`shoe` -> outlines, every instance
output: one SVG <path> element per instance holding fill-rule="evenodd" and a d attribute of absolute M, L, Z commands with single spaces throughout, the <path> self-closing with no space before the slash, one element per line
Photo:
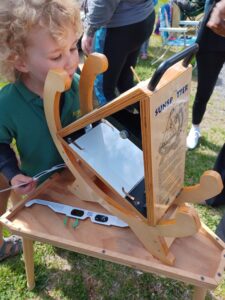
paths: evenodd
<path fill-rule="evenodd" d="M 200 129 L 192 126 L 192 127 L 188 135 L 186 140 L 186 144 L 188 149 L 194 149 L 198 144 L 199 140 L 200 136 L 201 138 Z"/>
<path fill-rule="evenodd" d="M 7 238 L 4 238 L 3 243 L 3 244 L 0 248 L 0 261 L 2 261 L 7 258 L 14 256 L 20 253 L 22 253 L 22 243 L 21 238 L 18 237 L 14 235 L 11 236 Z"/>

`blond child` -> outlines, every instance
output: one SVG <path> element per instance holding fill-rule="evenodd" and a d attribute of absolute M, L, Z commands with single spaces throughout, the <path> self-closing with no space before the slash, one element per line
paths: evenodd
<path fill-rule="evenodd" d="M 60 68 L 67 71 L 72 80 L 71 89 L 63 94 L 61 101 L 61 121 L 64 126 L 75 120 L 79 114 L 78 76 L 75 74 L 78 64 L 77 42 L 81 34 L 80 12 L 75 0 L 1 0 L 0 7 L 0 77 L 10 82 L 0 92 L 0 189 L 6 187 L 8 182 L 13 186 L 20 184 L 26 184 L 15 191 L 20 194 L 26 194 L 32 192 L 37 184 L 31 178 L 36 174 L 63 162 L 52 140 L 44 114 L 43 103 L 43 89 L 47 73 L 51 69 Z M 21 244 L 18 238 L 12 237 L 3 239 L 2 228 L 0 224 L 0 261 L 21 252 Z M 4 213 L 8 199 L 8 192 L 0 193 L 0 215 Z M 14 152 L 9 146 L 15 138 L 20 160 L 19 164 Z"/>

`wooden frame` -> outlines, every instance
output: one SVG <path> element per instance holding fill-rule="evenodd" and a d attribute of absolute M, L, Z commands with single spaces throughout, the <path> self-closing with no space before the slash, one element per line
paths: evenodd
<path fill-rule="evenodd" d="M 97 74 L 106 70 L 107 66 L 105 57 L 100 54 L 92 54 L 88 59 L 81 76 L 80 100 L 83 117 L 63 128 L 60 121 L 59 110 L 60 94 L 68 88 L 69 79 L 63 70 L 50 71 L 47 77 L 44 92 L 44 104 L 47 121 L 53 139 L 61 155 L 76 179 L 70 190 L 84 200 L 97 202 L 110 212 L 125 221 L 150 252 L 166 264 L 174 264 L 175 257 L 169 250 L 174 238 L 194 235 L 201 227 L 199 218 L 194 209 L 186 205 L 183 200 L 191 192 L 183 188 L 186 145 L 185 145 L 188 109 L 188 102 L 190 90 L 191 72 L 191 66 L 181 64 L 181 59 L 189 55 L 191 51 L 196 51 L 196 47 L 192 47 L 169 61 L 160 76 L 161 79 L 154 91 L 149 90 L 147 82 L 142 83 L 100 108 L 93 110 L 92 92 L 94 79 Z M 108 182 L 79 155 L 66 141 L 67 136 L 91 124 L 137 103 L 140 109 L 140 119 L 144 168 L 147 217 L 143 216 L 135 207 L 110 186 Z M 222 187 L 221 179 L 215 171 L 205 172 L 200 182 L 204 182 L 216 188 L 210 191 L 214 194 L 221 192 Z M 208 190 L 203 190 L 202 184 L 192 188 L 191 197 L 186 202 L 199 202 L 210 197 Z M 152 80 L 158 80 L 155 75 Z M 85 72 L 89 81 L 86 81 Z"/>
<path fill-rule="evenodd" d="M 51 244 L 58 247 L 124 265 L 151 273 L 164 276 L 191 284 L 195 286 L 193 300 L 200 300 L 204 299 L 207 289 L 215 289 L 221 279 L 225 265 L 225 258 L 224 243 L 204 225 L 196 235 L 188 237 L 177 239 L 171 247 L 171 251 L 177 257 L 173 266 L 167 266 L 151 255 L 137 238 L 130 228 L 125 228 L 111 227 L 93 224 L 89 219 L 80 222 L 76 230 L 72 226 L 73 220 L 71 219 L 64 225 L 64 215 L 54 213 L 51 209 L 40 205 L 34 205 L 28 208 L 24 207 L 25 203 L 30 199 L 39 198 L 70 205 L 76 204 L 76 206 L 103 213 L 107 211 L 97 203 L 84 201 L 73 195 L 68 188 L 75 179 L 67 169 L 59 175 L 55 175 L 44 183 L 31 197 L 19 202 L 16 206 L 1 217 L 1 222 L 6 226 L 14 233 L 23 237 L 24 258 L 26 269 L 28 289 L 32 289 L 35 285 L 34 276 L 33 245 L 33 241 L 38 241 Z"/>
<path fill-rule="evenodd" d="M 81 75 L 80 91 L 81 99 L 81 109 L 84 116 L 66 127 L 62 128 L 59 113 L 60 94 L 70 86 L 70 80 L 63 70 L 50 71 L 46 80 L 44 95 L 44 103 L 47 122 L 54 141 L 70 172 L 66 171 L 45 182 L 35 193 L 2 216 L 0 221 L 13 232 L 23 237 L 24 255 L 29 288 L 33 288 L 34 282 L 33 249 L 32 241 L 37 240 L 55 245 L 70 250 L 130 266 L 149 272 L 160 274 L 196 285 L 194 299 L 203 299 L 207 288 L 215 288 L 221 278 L 225 264 L 224 244 L 220 239 L 201 223 L 197 212 L 185 202 L 198 203 L 222 191 L 222 182 L 219 174 L 213 171 L 206 171 L 202 176 L 199 184 L 191 187 L 183 187 L 185 151 L 185 133 L 187 122 L 187 112 L 191 75 L 191 68 L 187 63 L 179 61 L 197 49 L 193 47 L 172 59 L 157 70 L 150 82 L 142 82 L 137 86 L 117 98 L 103 107 L 93 110 L 92 97 L 93 82 L 96 75 L 106 69 L 107 65 L 105 57 L 99 54 L 90 56 Z M 143 158 L 144 162 L 146 201 L 147 216 L 145 216 L 123 197 L 75 151 L 71 148 L 66 140 L 67 136 L 85 127 L 135 103 L 139 103 Z M 94 224 L 87 220 L 81 222 L 75 234 L 73 229 L 63 225 L 62 217 L 45 207 L 35 205 L 29 208 L 23 207 L 27 201 L 36 198 L 44 199 L 100 212 L 110 212 L 128 224 L 129 228 L 108 227 Z M 206 188 L 210 185 L 210 191 Z"/>

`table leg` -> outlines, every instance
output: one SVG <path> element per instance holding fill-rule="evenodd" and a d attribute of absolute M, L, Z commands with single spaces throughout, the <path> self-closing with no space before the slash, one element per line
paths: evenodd
<path fill-rule="evenodd" d="M 31 290 L 35 287 L 34 274 L 34 266 L 33 245 L 33 241 L 29 239 L 25 238 L 23 238 L 23 251 L 25 266 L 26 273 L 27 279 L 27 285 L 29 290 Z"/>
<path fill-rule="evenodd" d="M 202 288 L 202 287 L 195 286 L 194 290 L 193 299 L 194 300 L 204 300 L 206 296 L 207 290 L 206 288 Z"/>

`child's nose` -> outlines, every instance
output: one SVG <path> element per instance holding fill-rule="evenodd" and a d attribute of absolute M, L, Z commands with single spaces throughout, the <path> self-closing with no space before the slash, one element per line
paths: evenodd
<path fill-rule="evenodd" d="M 71 55 L 67 55 L 65 59 L 64 65 L 64 69 L 66 69 L 67 70 L 72 68 L 74 64 L 74 57 Z"/>

